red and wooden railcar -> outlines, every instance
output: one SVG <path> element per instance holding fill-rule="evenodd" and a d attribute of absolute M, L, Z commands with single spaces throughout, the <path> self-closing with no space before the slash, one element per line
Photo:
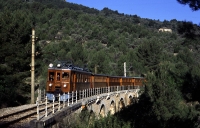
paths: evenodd
<path fill-rule="evenodd" d="M 64 93 L 67 94 L 68 92 L 84 90 L 84 89 L 95 88 L 109 87 L 116 86 L 142 86 L 143 84 L 144 78 L 142 77 L 134 77 L 114 76 L 104 75 L 98 74 L 94 74 L 82 68 L 75 67 L 65 62 L 60 62 L 56 67 L 51 64 L 49 65 L 48 72 L 48 77 L 46 87 L 46 94 L 48 98 L 48 100 L 53 100 L 53 94 L 56 98 L 57 97 L 59 93 L 61 96 L 61 100 L 69 98 L 71 98 L 67 95 L 63 95 Z"/>

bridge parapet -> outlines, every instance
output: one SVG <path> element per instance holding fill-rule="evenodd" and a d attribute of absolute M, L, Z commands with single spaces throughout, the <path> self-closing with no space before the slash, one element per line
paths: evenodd
<path fill-rule="evenodd" d="M 32 127 L 37 128 L 50 127 L 48 126 L 56 123 L 59 122 L 72 113 L 76 112 L 80 112 L 85 108 L 86 108 L 90 111 L 95 113 L 95 115 L 97 115 L 106 116 L 109 112 L 112 114 L 119 111 L 124 107 L 125 107 L 131 103 L 130 99 L 134 97 L 137 98 L 139 97 L 139 90 L 141 89 L 134 89 L 133 86 L 123 87 L 116 86 L 116 87 L 99 88 L 84 90 L 79 92 L 79 99 L 77 96 L 78 91 L 70 93 L 74 98 L 70 99 L 66 99 L 67 104 L 64 101 L 62 105 L 59 100 L 59 105 L 57 109 L 53 110 L 56 112 L 52 112 L 50 108 L 45 114 L 46 116 L 37 116 L 41 118 L 36 119 L 38 120 L 33 120 L 30 122 Z M 65 104 L 67 105 L 65 107 L 64 103 Z M 49 111 L 51 111 L 51 112 L 47 112 Z"/>

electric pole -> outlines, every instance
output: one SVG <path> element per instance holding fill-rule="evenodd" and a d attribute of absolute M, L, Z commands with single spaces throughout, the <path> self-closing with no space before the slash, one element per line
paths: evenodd
<path fill-rule="evenodd" d="M 126 62 L 124 62 L 124 75 L 126 78 Z"/>
<path fill-rule="evenodd" d="M 32 48 L 31 63 L 31 104 L 34 104 L 34 95 L 35 89 L 34 91 L 35 85 L 35 66 L 34 68 L 35 64 L 35 31 L 33 27 L 32 29 Z"/>
<path fill-rule="evenodd" d="M 97 69 L 99 66 L 100 65 L 95 65 L 95 74 L 97 74 Z"/>

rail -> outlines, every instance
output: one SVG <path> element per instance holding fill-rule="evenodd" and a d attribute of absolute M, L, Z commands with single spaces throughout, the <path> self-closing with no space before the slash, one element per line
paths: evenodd
<path fill-rule="evenodd" d="M 25 126 L 24 127 L 28 127 L 29 124 L 27 124 L 27 120 L 31 120 L 36 118 L 37 114 L 36 110 L 41 113 L 46 113 L 44 112 L 47 107 L 48 109 L 52 108 L 51 104 L 47 104 L 41 103 L 40 105 L 40 109 L 37 109 L 37 105 L 36 104 L 32 104 L 20 106 L 16 108 L 10 108 L 9 112 L 7 108 L 7 112 L 2 112 L 0 116 L 0 127 L 23 127 L 22 125 L 27 125 Z M 58 106 L 56 103 L 55 106 Z"/>

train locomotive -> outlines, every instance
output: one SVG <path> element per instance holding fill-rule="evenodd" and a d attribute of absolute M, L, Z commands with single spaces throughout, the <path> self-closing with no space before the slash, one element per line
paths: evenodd
<path fill-rule="evenodd" d="M 98 74 L 91 73 L 91 72 L 84 68 L 81 68 L 74 66 L 70 63 L 65 61 L 61 61 L 55 66 L 51 63 L 50 65 L 49 63 L 48 73 L 48 77 L 46 85 L 46 95 L 48 100 L 51 101 L 53 100 L 53 94 L 57 100 L 59 93 L 60 95 L 60 101 L 64 101 L 70 98 L 70 95 L 67 95 L 68 92 L 76 91 L 80 91 L 85 89 L 94 88 L 108 87 L 115 86 L 142 86 L 143 84 L 144 78 L 142 77 L 131 77 L 117 76 L 113 76 Z"/>

